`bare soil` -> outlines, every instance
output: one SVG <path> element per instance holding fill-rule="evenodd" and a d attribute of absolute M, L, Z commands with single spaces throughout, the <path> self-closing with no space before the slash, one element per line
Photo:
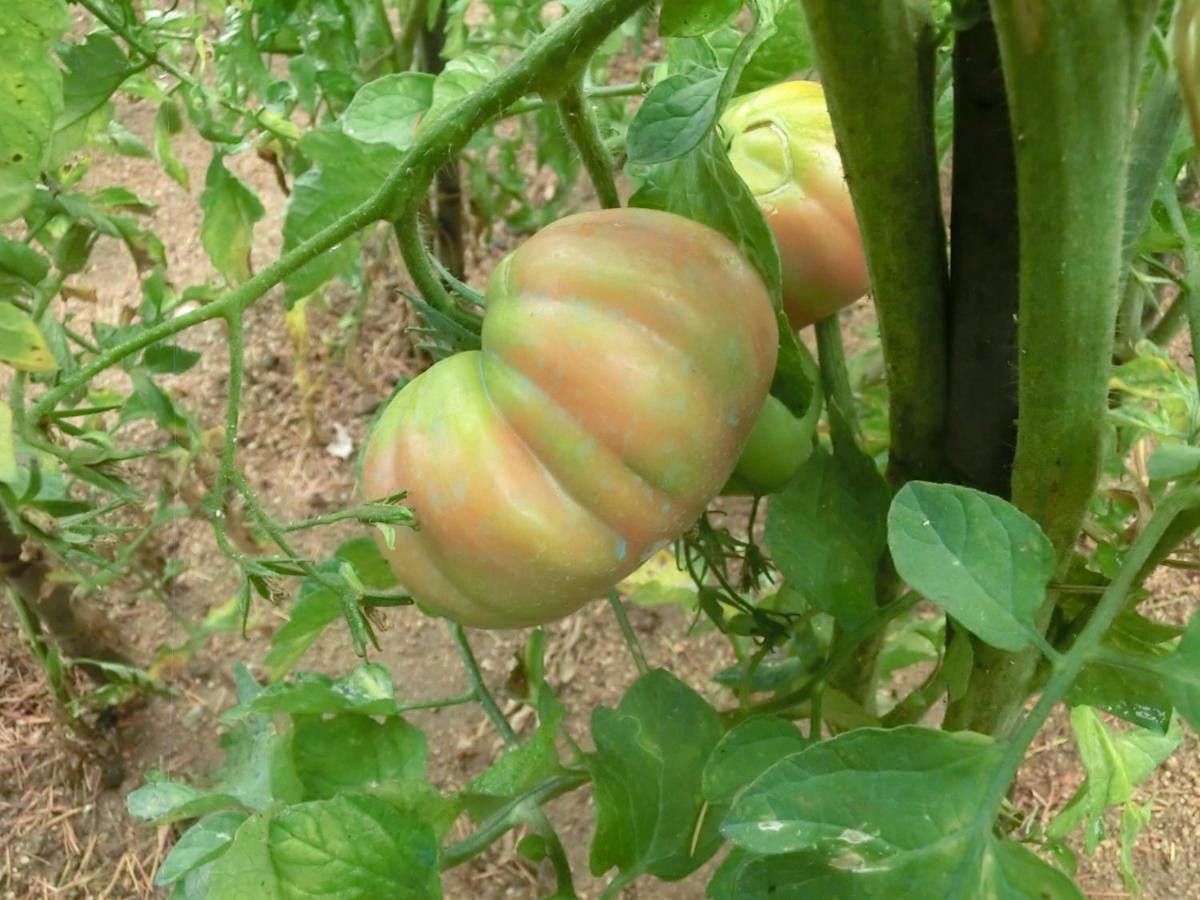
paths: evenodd
<path fill-rule="evenodd" d="M 201 776 L 219 760 L 217 716 L 233 702 L 232 664 L 262 660 L 268 635 L 286 619 L 287 609 L 256 605 L 248 638 L 218 634 L 195 656 L 164 657 L 153 668 L 172 692 L 121 711 L 98 745 L 82 742 L 64 726 L 5 606 L 0 621 L 0 897 L 126 898 L 155 896 L 150 877 L 178 832 L 139 825 L 126 815 L 122 798 L 156 768 L 181 778 Z M 249 345 L 240 460 L 254 487 L 278 518 L 289 521 L 347 506 L 354 496 L 353 456 L 338 452 L 343 430 L 357 448 L 371 413 L 398 378 L 426 364 L 405 332 L 413 314 L 401 295 L 402 277 L 383 269 L 372 275 L 370 304 L 357 340 L 348 344 L 339 320 L 356 302 L 349 291 L 335 287 L 310 315 L 308 349 L 300 356 L 285 323 L 282 296 L 274 291 L 252 309 L 246 322 Z M 1200 897 L 1200 763 L 1195 736 L 1189 735 L 1181 751 L 1137 793 L 1155 803 L 1154 817 L 1134 855 L 1146 898 Z M 209 160 L 209 146 L 187 134 L 176 141 L 176 151 L 192 176 L 190 192 L 172 182 L 149 160 L 99 158 L 88 178 L 95 184 L 122 184 L 158 204 L 151 223 L 166 245 L 172 282 L 179 288 L 214 277 L 200 242 L 199 194 Z M 572 711 L 569 726 L 586 746 L 590 707 L 615 704 L 636 674 L 609 609 L 597 603 L 550 629 L 549 680 Z M 467 687 L 443 625 L 409 608 L 389 613 L 379 661 L 388 666 L 405 701 L 454 695 Z M 172 604 L 194 621 L 229 599 L 236 586 L 232 571 L 201 522 L 181 520 L 156 533 L 151 555 L 186 564 L 169 591 Z M 727 703 L 710 677 L 731 659 L 716 635 L 689 636 L 687 618 L 677 610 L 632 608 L 630 617 L 651 665 L 667 667 L 713 700 Z M 453 790 L 484 769 L 501 742 L 475 706 L 461 706 L 411 715 L 429 735 L 431 779 L 441 788 Z M 1024 812 L 1046 822 L 1066 801 L 1082 778 L 1065 717 L 1059 715 L 1038 739 L 1014 799 Z M 212 323 L 184 334 L 181 343 L 204 354 L 198 367 L 166 382 L 206 429 L 220 429 L 227 396 L 227 344 L 222 326 Z M 550 887 L 549 875 L 516 862 L 511 834 L 483 857 L 447 874 L 448 898 L 532 898 Z M 141 299 L 137 274 L 121 247 L 105 243 L 73 285 L 95 301 L 68 300 L 80 318 L 114 321 Z M 163 647 L 181 644 L 182 634 L 167 609 L 117 585 L 99 599 L 134 659 L 150 665 Z M 594 826 L 590 798 L 583 791 L 552 803 L 550 813 L 572 855 L 581 897 L 596 898 L 605 882 L 587 875 L 586 849 Z M 268 167 L 252 155 L 232 160 L 231 167 L 258 191 L 269 213 L 257 227 L 256 266 L 277 254 L 285 199 Z M 524 635 L 477 632 L 473 638 L 486 678 L 499 694 Z M 1090 897 L 1125 897 L 1111 841 L 1081 862 L 1080 881 Z M 340 674 L 357 662 L 342 630 L 336 627 L 303 660 L 299 668 Z M 1157 581 L 1155 604 L 1179 618 L 1194 609 L 1199 588 L 1195 577 L 1174 573 Z M 700 898 L 711 866 L 680 885 L 641 881 L 622 895 L 631 898 Z M 307 532 L 296 539 L 299 549 L 320 560 L 358 529 L 346 525 Z M 471 280 L 479 286 L 491 264 L 517 239 L 500 231 L 493 245 L 471 247 Z M 144 105 L 132 104 L 121 109 L 123 124 L 149 140 L 152 114 Z"/>

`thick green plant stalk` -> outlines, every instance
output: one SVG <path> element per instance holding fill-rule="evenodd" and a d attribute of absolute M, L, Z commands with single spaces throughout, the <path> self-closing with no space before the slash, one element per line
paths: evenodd
<path fill-rule="evenodd" d="M 1018 431 L 1012 481 L 1012 501 L 1040 524 L 1055 546 L 1062 566 L 1069 560 L 1100 472 L 1107 392 L 1123 263 L 1123 224 L 1137 78 L 1158 2 L 1151 0 L 992 0 L 1015 137 L 1020 238 Z M 1028 692 L 1038 660 L 1036 650 L 1014 655 L 978 644 L 968 693 L 948 710 L 946 726 L 1001 734 L 1010 727 Z M 1039 614 L 1044 630 L 1053 608 L 1050 601 Z"/>
<path fill-rule="evenodd" d="M 812 37 L 837 141 L 862 234 L 880 326 L 889 388 L 891 440 L 889 478 L 895 486 L 911 478 L 938 479 L 944 472 L 944 428 L 946 408 L 946 237 L 942 218 L 933 123 L 933 41 L 927 13 L 920 4 L 881 0 L 848 3 L 843 0 L 801 0 Z"/>
<path fill-rule="evenodd" d="M 1039 522 L 1064 560 L 1072 550 L 1099 475 L 1106 392 L 1123 259 L 1123 224 L 1132 119 L 1141 62 L 1158 0 L 1077 0 L 1073 2 L 992 0 L 1016 137 L 1020 233 L 1019 396 L 1018 436 L 1012 483 L 1013 502 Z"/>
<path fill-rule="evenodd" d="M 954 163 L 952 189 L 950 294 L 949 299 L 949 391 L 946 446 L 955 481 L 1008 498 L 1016 436 L 1017 382 L 1018 239 L 1016 167 L 1009 112 L 994 25 L 985 11 L 980 21 L 954 36 Z"/>

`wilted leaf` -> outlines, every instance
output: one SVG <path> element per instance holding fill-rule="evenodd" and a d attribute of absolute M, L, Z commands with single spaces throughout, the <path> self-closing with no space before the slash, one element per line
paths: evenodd
<path fill-rule="evenodd" d="M 201 231 L 201 240 L 206 252 L 219 272 L 231 283 L 239 283 L 249 278 L 251 273 L 251 252 L 254 224 L 265 216 L 264 207 L 254 191 L 226 169 L 221 155 L 215 152 L 206 175 L 205 187 L 200 200 L 204 216 Z"/>

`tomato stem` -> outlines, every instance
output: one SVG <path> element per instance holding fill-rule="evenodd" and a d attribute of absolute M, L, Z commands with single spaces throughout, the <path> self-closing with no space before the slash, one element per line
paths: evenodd
<path fill-rule="evenodd" d="M 627 612 L 619 596 L 616 591 L 609 591 L 608 599 L 620 626 L 623 638 L 636 666 L 639 676 L 645 675 L 650 671 L 642 649 L 630 622 Z"/>
<path fill-rule="evenodd" d="M 840 316 L 836 313 L 815 324 L 822 389 L 828 400 L 831 433 L 835 442 L 846 440 L 855 445 L 861 444 L 861 435 L 854 397 L 846 365 Z"/>
<path fill-rule="evenodd" d="M 595 189 L 601 205 L 606 208 L 616 208 L 622 205 L 613 173 L 613 161 L 600 133 L 597 121 L 580 81 L 576 81 L 567 89 L 558 102 L 558 110 L 565 132 L 578 151 Z"/>
<path fill-rule="evenodd" d="M 911 477 L 938 480 L 944 472 L 944 435 L 946 408 L 946 236 L 942 218 L 933 118 L 933 42 L 931 25 L 912 5 L 885 0 L 849 4 L 841 0 L 803 0 L 833 125 L 863 239 L 884 352 L 889 390 L 891 442 L 888 479 L 897 487 Z"/>

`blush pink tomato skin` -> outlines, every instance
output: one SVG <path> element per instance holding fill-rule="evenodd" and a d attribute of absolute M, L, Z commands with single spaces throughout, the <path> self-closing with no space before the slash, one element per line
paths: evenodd
<path fill-rule="evenodd" d="M 728 143 L 730 161 L 757 200 L 776 239 L 782 264 L 784 306 L 791 326 L 798 330 L 830 315 L 865 295 L 869 286 L 867 267 L 859 229 L 845 180 L 821 86 L 813 81 L 786 81 L 736 99 L 722 116 L 721 127 Z"/>
<path fill-rule="evenodd" d="M 704 226 L 666 212 L 616 208 L 563 218 L 532 237 L 497 266 L 489 285 L 481 349 L 442 360 L 404 387 L 384 412 L 369 438 L 363 464 L 363 493 L 369 500 L 406 489 L 419 529 L 396 528 L 394 547 L 379 543 L 401 582 L 427 610 L 466 625 L 487 628 L 529 627 L 559 619 L 610 589 L 659 545 L 684 531 L 725 484 L 762 405 L 774 371 L 778 335 L 770 299 L 760 277 L 730 241 Z"/>

